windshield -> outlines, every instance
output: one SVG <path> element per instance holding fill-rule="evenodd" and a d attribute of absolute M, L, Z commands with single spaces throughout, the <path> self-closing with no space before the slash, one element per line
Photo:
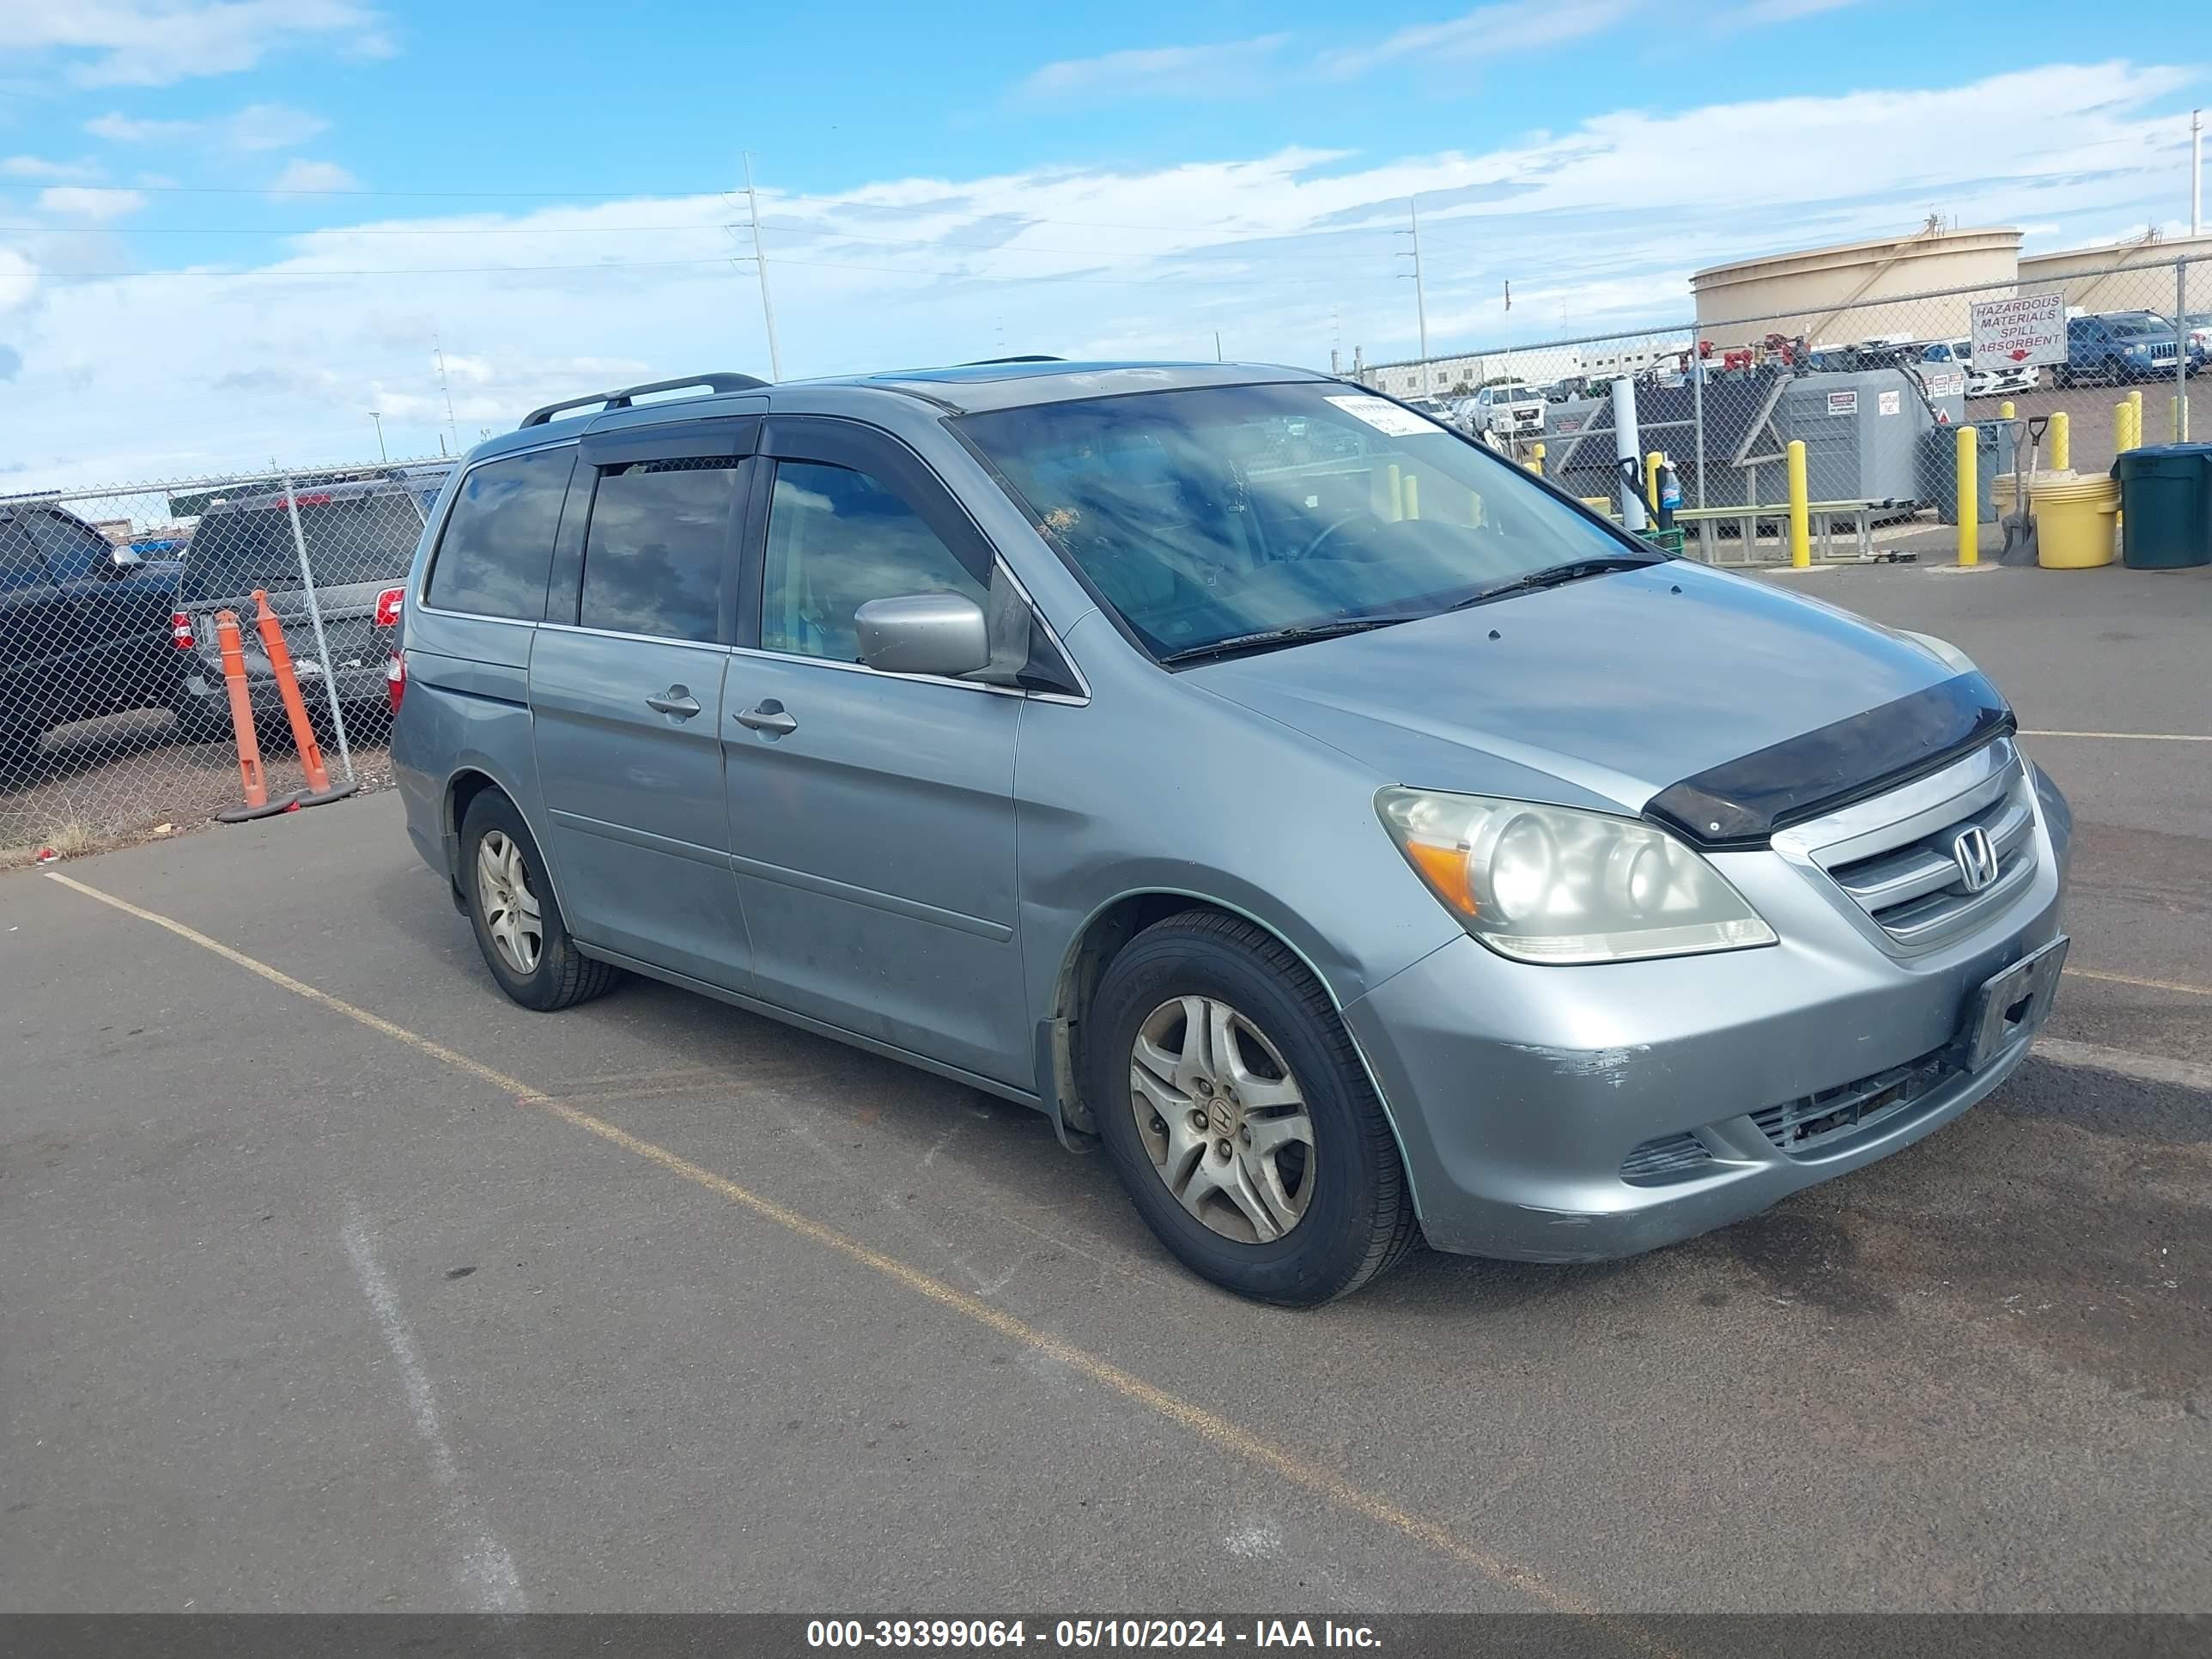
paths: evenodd
<path fill-rule="evenodd" d="M 424 522 L 422 513 L 410 493 L 394 489 L 336 498 L 302 492 L 298 508 L 301 533 L 318 587 L 372 581 L 396 581 L 404 577 Z M 203 518 L 190 544 L 184 580 L 192 598 L 242 596 L 258 588 L 280 592 L 301 586 L 301 568 L 287 506 L 280 496 L 273 504 L 212 509 Z"/>
<path fill-rule="evenodd" d="M 2112 331 L 2121 337 L 2136 337 L 2172 332 L 2172 325 L 2160 316 L 2145 314 L 2115 319 L 2112 324 Z"/>
<path fill-rule="evenodd" d="M 1392 404 L 1334 382 L 1194 389 L 1036 405 L 967 416 L 958 424 L 997 467 L 1058 544 L 1156 657 L 1184 653 L 1258 632 L 1431 614 L 1518 576 L 1584 559 L 1635 556 L 1631 548 L 1494 453 Z"/>

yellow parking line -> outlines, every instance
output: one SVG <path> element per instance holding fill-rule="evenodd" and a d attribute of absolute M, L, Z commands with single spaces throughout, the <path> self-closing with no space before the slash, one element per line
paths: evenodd
<path fill-rule="evenodd" d="M 1459 1539 L 1448 1528 L 1281 1449 L 1252 1431 L 917 1269 L 668 1150 L 532 1087 L 521 1080 L 305 982 L 174 920 L 55 872 L 46 878 L 179 937 L 281 988 L 504 1091 L 524 1105 L 544 1111 L 667 1170 L 1047 1358 L 1191 1431 L 1231 1455 L 1261 1467 L 1342 1508 L 1384 1526 L 1559 1612 L 1595 1613 L 1594 1606 L 1555 1588 L 1533 1570 L 1504 1560 Z M 1670 1652 L 1634 1625 L 1622 1625 L 1620 1632 L 1650 1653 Z"/>
<path fill-rule="evenodd" d="M 2212 997 L 2212 988 L 2154 978 L 2141 977 L 2073 967 L 2070 963 L 2062 971 L 2068 976 L 2191 995 Z"/>
<path fill-rule="evenodd" d="M 2150 733 L 2145 732 L 2089 731 L 2035 730 L 2022 729 L 2021 736 L 2037 738 L 2084 738 L 2212 743 L 2212 735 Z"/>

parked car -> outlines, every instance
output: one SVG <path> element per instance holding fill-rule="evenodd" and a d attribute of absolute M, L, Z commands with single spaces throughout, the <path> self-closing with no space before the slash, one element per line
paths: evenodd
<path fill-rule="evenodd" d="M 2008 397 L 2034 390 L 2039 382 L 2040 370 L 2033 366 L 2003 364 L 1989 368 L 1978 368 L 1972 360 L 1971 337 L 1927 343 L 1921 350 L 1920 362 L 1932 367 L 1964 372 L 1966 398 Z"/>
<path fill-rule="evenodd" d="M 2071 317 L 2067 323 L 2068 360 L 2054 370 L 2054 380 L 2063 387 L 2087 380 L 2113 384 L 2173 376 L 2177 365 L 2177 332 L 2172 321 L 2154 311 L 2129 311 Z M 2190 373 L 2198 366 L 2200 356 L 2192 350 Z"/>
<path fill-rule="evenodd" d="M 1545 429 L 1547 403 L 1543 392 L 1534 386 L 1522 383 L 1489 385 L 1478 389 L 1456 411 L 1463 423 L 1474 433 L 1490 432 L 1504 436 L 1540 436 Z"/>
<path fill-rule="evenodd" d="M 176 679 L 170 657 L 170 596 L 178 567 L 112 544 L 87 521 L 49 501 L 0 501 L 0 788 L 24 776 L 26 758 L 49 730 L 69 722 L 131 709 L 168 706 Z"/>
<path fill-rule="evenodd" d="M 890 1056 L 1042 1111 L 1065 1138 L 1094 1134 L 1143 1219 L 1194 1271 L 1248 1296 L 1304 1305 L 1351 1291 L 1412 1245 L 1553 1262 L 1630 1255 L 1724 1224 L 1919 1140 L 1983 1098 L 2019 1066 L 2056 993 L 2070 817 L 2060 793 L 2016 747 L 2005 699 L 1954 647 L 1867 623 L 1792 592 L 1665 556 L 1486 447 L 1352 384 L 1282 368 L 1020 362 L 767 386 L 744 376 L 701 377 L 713 393 L 632 407 L 627 392 L 550 407 L 473 451 L 441 501 L 406 585 L 405 680 L 392 756 L 411 841 L 471 921 L 491 976 L 526 1008 L 567 1008 L 635 970 Z M 1237 462 L 1294 421 L 1336 441 L 1313 466 L 1261 472 Z"/>
<path fill-rule="evenodd" d="M 439 471 L 299 489 L 295 505 L 331 662 L 319 656 L 288 496 L 281 491 L 217 501 L 204 511 L 175 581 L 173 645 L 185 654 L 176 705 L 180 726 L 198 741 L 229 738 L 232 728 L 216 623 L 216 614 L 228 609 L 240 618 L 244 660 L 258 726 L 268 721 L 279 734 L 288 729 L 277 683 L 256 628 L 255 589 L 264 589 L 283 628 L 304 699 L 317 720 L 325 718 L 331 697 L 322 681 L 332 675 L 337 702 L 351 725 L 357 718 L 365 735 L 380 736 L 389 717 L 386 672 L 400 591 L 428 512 L 446 475 Z"/>

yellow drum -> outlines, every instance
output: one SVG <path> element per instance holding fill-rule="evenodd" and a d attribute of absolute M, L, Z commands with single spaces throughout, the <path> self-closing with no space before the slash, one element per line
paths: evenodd
<path fill-rule="evenodd" d="M 2115 557 L 2116 521 L 2120 502 L 2119 483 L 2109 477 L 2098 476 L 2046 484 L 2031 481 L 2031 507 L 2036 523 L 2039 564 L 2046 568 L 2084 568 L 2110 564 Z"/>

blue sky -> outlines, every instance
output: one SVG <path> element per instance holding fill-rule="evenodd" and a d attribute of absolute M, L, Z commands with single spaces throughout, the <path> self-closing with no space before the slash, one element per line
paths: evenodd
<path fill-rule="evenodd" d="M 2186 112 L 2207 90 L 2179 4 L 2129 8 L 2124 30 L 2085 27 L 2079 7 L 2015 0 L 1996 28 L 1978 10 L 1873 0 L 1555 0 L 1467 6 L 1198 0 L 1033 6 L 423 5 L 398 0 L 0 0 L 0 489 L 374 456 L 373 409 L 394 453 L 433 453 L 547 398 L 702 367 L 769 368 L 737 185 L 740 151 L 754 152 L 787 376 L 1028 350 L 1157 356 L 1229 356 L 1326 364 L 1332 347 L 1385 359 L 1413 352 L 1414 315 L 1398 233 L 1412 195 L 1422 204 L 1431 348 L 1460 350 L 1686 317 L 1691 269 L 1776 248 L 1913 228 L 1929 213 L 2022 227 L 2033 248 L 2063 246 L 2186 221 Z"/>

